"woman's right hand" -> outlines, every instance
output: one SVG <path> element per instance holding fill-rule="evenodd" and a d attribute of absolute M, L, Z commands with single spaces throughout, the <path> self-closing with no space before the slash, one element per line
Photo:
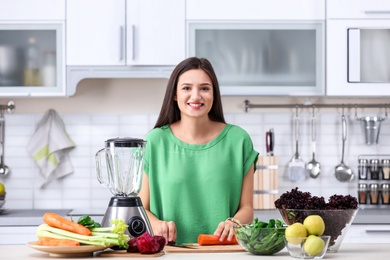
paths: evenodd
<path fill-rule="evenodd" d="M 169 242 L 175 241 L 176 239 L 177 232 L 176 231 L 176 226 L 174 222 L 172 221 L 159 221 L 153 230 L 155 234 L 153 235 L 158 235 L 163 236 L 166 240 L 166 244 Z"/>

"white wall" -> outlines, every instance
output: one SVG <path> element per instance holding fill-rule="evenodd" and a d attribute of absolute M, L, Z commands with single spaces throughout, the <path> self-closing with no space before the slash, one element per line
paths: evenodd
<path fill-rule="evenodd" d="M 6 115 L 5 162 L 12 170 L 11 174 L 4 179 L 0 179 L 6 185 L 7 193 L 6 208 L 41 209 L 53 208 L 92 209 L 105 209 L 111 195 L 96 179 L 94 154 L 102 147 L 106 139 L 118 136 L 130 136 L 142 138 L 153 126 L 161 105 L 165 90 L 166 79 L 141 79 L 127 80 L 91 79 L 80 82 L 75 96 L 67 98 L 23 98 L 13 99 L 17 105 L 15 113 Z M 282 103 L 301 104 L 305 101 L 332 103 L 352 103 L 375 102 L 386 103 L 389 99 L 340 99 L 241 97 L 224 97 L 223 101 L 227 122 L 241 126 L 248 131 L 252 138 L 256 149 L 264 156 L 265 150 L 265 132 L 273 126 L 276 136 L 275 155 L 279 157 L 279 166 L 280 194 L 297 186 L 302 190 L 309 191 L 313 194 L 328 197 L 336 193 L 356 195 L 357 179 L 349 183 L 339 183 L 334 176 L 334 167 L 340 163 L 341 151 L 341 138 L 340 111 L 336 109 L 318 109 L 317 148 L 317 160 L 322 164 L 322 172 L 319 178 L 294 183 L 285 178 L 286 166 L 293 155 L 295 147 L 294 143 L 292 121 L 295 109 L 253 109 L 248 113 L 244 113 L 244 100 L 248 99 L 253 103 Z M 54 181 L 44 189 L 39 189 L 42 177 L 32 158 L 26 153 L 26 145 L 43 115 L 50 108 L 56 109 L 63 118 L 69 134 L 78 147 L 71 152 L 71 159 L 75 169 L 73 174 L 61 180 Z M 369 146 L 364 144 L 360 126 L 354 118 L 355 111 L 346 110 L 349 120 L 349 134 L 347 140 L 345 163 L 357 173 L 357 157 L 361 154 L 390 154 L 387 150 L 390 143 L 390 120 L 383 121 L 379 145 Z M 311 158 L 310 133 L 310 109 L 300 110 L 301 131 L 299 151 L 302 157 L 307 163 Z M 384 113 L 379 110 L 358 110 L 359 115 Z M 6 104 L 9 99 L 0 99 L 0 104 Z"/>

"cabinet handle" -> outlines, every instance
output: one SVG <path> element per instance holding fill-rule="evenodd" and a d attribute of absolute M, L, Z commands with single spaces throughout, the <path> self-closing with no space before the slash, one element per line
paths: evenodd
<path fill-rule="evenodd" d="M 131 25 L 131 34 L 132 40 L 131 38 L 132 46 L 132 54 L 131 59 L 134 60 L 135 60 L 135 25 Z"/>
<path fill-rule="evenodd" d="M 119 60 L 121 61 L 123 60 L 124 44 L 124 30 L 123 26 L 120 26 L 120 47 Z"/>
<path fill-rule="evenodd" d="M 365 14 L 370 15 L 386 14 L 390 14 L 390 10 L 367 10 L 369 11 L 364 11 Z"/>
<path fill-rule="evenodd" d="M 390 230 L 365 230 L 367 234 L 368 233 L 390 233 Z"/>

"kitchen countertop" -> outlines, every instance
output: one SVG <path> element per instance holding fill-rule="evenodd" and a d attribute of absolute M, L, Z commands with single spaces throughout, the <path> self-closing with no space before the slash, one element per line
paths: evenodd
<path fill-rule="evenodd" d="M 388 244 L 343 244 L 337 253 L 329 253 L 325 255 L 324 259 L 341 259 L 346 260 L 351 259 L 356 260 L 377 259 L 379 260 L 384 259 L 388 259 L 389 255 Z M 282 251 L 272 256 L 256 256 L 246 252 L 232 253 L 194 253 L 194 251 L 190 251 L 190 253 L 167 253 L 160 258 L 162 259 L 201 259 L 205 260 L 210 259 L 232 260 L 241 259 L 239 260 L 252 259 L 258 257 L 262 259 L 292 259 L 285 248 Z M 29 247 L 26 245 L 4 245 L 0 247 L 0 251 L 1 259 L 8 259 L 6 260 L 15 259 L 55 259 L 47 253 L 38 251 Z M 145 257 L 115 257 L 112 259 L 145 259 Z M 76 258 L 71 259 L 82 259 L 99 258 L 90 256 L 92 257 Z"/>
<path fill-rule="evenodd" d="M 38 209 L 34 210 L 22 209 L 5 209 L 0 214 L 0 226 L 37 226 L 43 223 L 42 218 L 45 212 L 51 211 L 63 216 L 74 216 L 76 219 L 84 214 L 89 215 L 97 221 L 100 221 L 104 215 L 105 209 Z M 390 208 L 388 209 L 359 209 L 359 210 L 352 224 L 390 224 Z M 254 215 L 261 220 L 276 219 L 281 219 L 280 213 L 276 210 L 255 210 Z"/>

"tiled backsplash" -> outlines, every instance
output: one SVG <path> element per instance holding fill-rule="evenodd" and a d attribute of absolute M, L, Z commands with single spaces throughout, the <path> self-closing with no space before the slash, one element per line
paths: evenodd
<path fill-rule="evenodd" d="M 5 153 L 5 163 L 11 168 L 11 173 L 4 179 L 0 179 L 6 185 L 7 197 L 6 208 L 23 209 L 69 208 L 74 209 L 105 209 L 111 196 L 110 192 L 99 184 L 96 177 L 95 160 L 95 153 L 103 146 L 106 139 L 119 136 L 128 136 L 142 138 L 154 125 L 157 115 L 151 114 L 60 114 L 64 121 L 68 133 L 77 146 L 70 154 L 71 160 L 75 170 L 74 173 L 62 179 L 53 181 L 44 189 L 38 188 L 43 180 L 35 163 L 26 150 L 26 146 L 43 114 L 6 114 Z M 320 176 L 316 179 L 308 179 L 297 182 L 290 182 L 286 176 L 286 167 L 295 152 L 295 145 L 293 133 L 293 111 L 286 110 L 279 112 L 263 112 L 259 110 L 246 113 L 236 113 L 226 114 L 227 122 L 241 126 L 248 131 L 251 136 L 257 151 L 265 155 L 265 132 L 270 128 L 274 128 L 275 136 L 275 154 L 279 160 L 279 194 L 296 187 L 304 191 L 309 191 L 314 195 L 328 197 L 334 194 L 348 194 L 357 195 L 357 157 L 361 154 L 386 154 L 390 143 L 390 129 L 388 120 L 383 122 L 378 145 L 369 146 L 365 144 L 359 123 L 353 115 L 349 115 L 348 134 L 345 153 L 345 163 L 353 169 L 356 178 L 352 182 L 344 183 L 338 182 L 334 176 L 334 167 L 341 162 L 341 135 L 340 112 L 319 111 L 317 118 L 317 136 L 316 159 L 321 163 L 322 169 Z M 300 138 L 299 153 L 305 162 L 311 161 L 310 128 L 310 111 L 302 110 L 300 116 Z"/>

